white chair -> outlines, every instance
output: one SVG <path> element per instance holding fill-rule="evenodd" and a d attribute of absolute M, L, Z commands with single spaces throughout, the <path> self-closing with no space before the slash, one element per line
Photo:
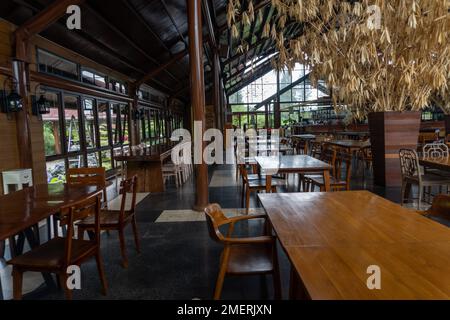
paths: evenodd
<path fill-rule="evenodd" d="M 14 185 L 16 190 L 22 190 L 24 186 L 27 187 L 33 185 L 32 174 L 32 169 L 16 169 L 14 170 L 2 171 L 3 183 L 3 188 L 4 194 L 9 194 L 9 186 Z"/>

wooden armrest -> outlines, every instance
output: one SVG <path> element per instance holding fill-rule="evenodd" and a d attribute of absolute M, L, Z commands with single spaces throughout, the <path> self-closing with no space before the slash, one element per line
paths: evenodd
<path fill-rule="evenodd" d="M 224 240 L 223 240 L 225 244 L 233 245 L 240 244 L 261 244 L 270 243 L 274 242 L 276 238 L 273 236 L 259 236 L 259 237 L 239 238 L 224 238 Z"/>
<path fill-rule="evenodd" d="M 263 214 L 256 214 L 258 215 L 254 215 L 238 216 L 227 219 L 229 220 L 229 222 L 233 223 L 233 224 L 237 222 L 242 221 L 248 220 L 261 218 L 263 219 L 267 219 L 267 215 Z"/>

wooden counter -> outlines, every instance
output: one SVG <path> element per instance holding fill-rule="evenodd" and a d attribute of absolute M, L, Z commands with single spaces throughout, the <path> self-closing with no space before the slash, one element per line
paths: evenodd
<path fill-rule="evenodd" d="M 121 161 L 126 163 L 126 173 L 127 177 L 131 177 L 134 175 L 138 175 L 138 181 L 137 192 L 164 192 L 164 182 L 162 172 L 161 154 L 165 152 L 170 151 L 173 146 L 167 145 L 163 145 L 134 151 L 130 150 L 129 152 L 114 156 L 114 160 Z"/>

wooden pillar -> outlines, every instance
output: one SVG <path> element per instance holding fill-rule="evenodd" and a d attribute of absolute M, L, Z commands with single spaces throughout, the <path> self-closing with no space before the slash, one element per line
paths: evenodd
<path fill-rule="evenodd" d="M 277 88 L 276 101 L 274 107 L 274 127 L 275 129 L 279 129 L 281 126 L 281 122 L 280 103 L 280 72 L 278 69 L 276 74 L 277 76 Z"/>
<path fill-rule="evenodd" d="M 139 125 L 139 120 L 136 120 L 135 116 L 138 106 L 138 89 L 134 83 L 130 83 L 129 86 L 129 96 L 134 99 L 133 100 L 129 105 L 129 116 L 130 122 L 129 120 L 130 125 L 129 129 L 130 135 L 130 142 L 132 146 L 136 146 L 136 145 L 140 144 Z"/>
<path fill-rule="evenodd" d="M 220 66 L 219 55 L 217 50 L 214 50 L 213 59 L 213 97 L 215 110 L 216 128 L 221 129 L 222 127 L 221 101 L 220 90 Z"/>
<path fill-rule="evenodd" d="M 205 100 L 204 79 L 203 56 L 203 49 L 201 7 L 201 0 L 187 0 L 188 12 L 189 51 L 190 67 L 191 100 L 193 111 L 193 117 L 194 121 L 200 121 L 202 125 L 200 136 L 202 137 L 205 129 Z M 208 190 L 208 169 L 206 163 L 204 163 L 202 155 L 200 164 L 196 164 L 196 198 L 194 206 L 194 210 L 201 211 L 207 206 L 209 201 Z M 205 145 L 203 141 L 194 141 L 194 143 L 199 143 L 203 152 Z"/>
<path fill-rule="evenodd" d="M 21 168 L 33 168 L 31 145 L 30 118 L 29 113 L 29 99 L 28 95 L 29 79 L 28 67 L 25 61 L 19 60 L 13 60 L 12 65 L 12 73 L 15 80 L 16 89 L 23 100 L 23 110 L 16 113 L 16 129 L 19 157 L 19 163 Z"/>

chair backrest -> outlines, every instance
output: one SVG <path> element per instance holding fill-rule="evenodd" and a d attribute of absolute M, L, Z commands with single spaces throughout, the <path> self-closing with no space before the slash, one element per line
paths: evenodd
<path fill-rule="evenodd" d="M 95 235 L 93 239 L 89 240 L 95 245 L 100 246 L 100 222 L 99 218 L 101 207 L 101 203 L 102 191 L 99 191 L 94 194 L 84 199 L 66 206 L 61 209 L 60 219 L 62 225 L 67 226 L 67 229 L 65 245 L 64 262 L 66 266 L 72 264 L 71 258 L 72 256 L 72 245 L 74 234 L 74 223 L 89 216 L 95 216 L 94 231 Z"/>
<path fill-rule="evenodd" d="M 208 229 L 211 238 L 215 241 L 220 243 L 223 241 L 224 237 L 219 228 L 221 226 L 229 223 L 229 219 L 225 216 L 219 204 L 216 203 L 208 205 L 204 211 L 205 212 Z"/>
<path fill-rule="evenodd" d="M 322 147 L 320 155 L 320 160 L 329 164 L 332 168 L 332 176 L 336 177 L 336 164 L 337 150 L 329 145 L 330 144 L 323 144 Z"/>
<path fill-rule="evenodd" d="M 104 187 L 106 184 L 106 172 L 104 167 L 97 167 L 93 168 L 68 168 L 67 173 L 66 179 L 68 184 L 73 185 L 96 185 Z"/>
<path fill-rule="evenodd" d="M 69 185 L 96 185 L 103 188 L 103 203 L 107 204 L 106 179 L 106 171 L 104 167 L 96 167 L 92 168 L 69 168 L 67 171 L 66 180 Z"/>
<path fill-rule="evenodd" d="M 336 174 L 335 178 L 340 179 L 342 178 L 343 171 L 345 166 L 345 172 L 344 179 L 346 182 L 348 188 L 350 185 L 351 176 L 352 162 L 352 154 L 351 154 L 344 150 L 340 150 L 338 154 L 336 155 L 335 168 L 335 174 Z"/>
<path fill-rule="evenodd" d="M 239 165 L 238 163 L 239 169 L 239 171 L 244 181 L 244 182 L 248 182 L 248 173 L 247 169 L 246 164 L 240 163 Z"/>
<path fill-rule="evenodd" d="M 400 149 L 399 152 L 401 171 L 402 178 L 408 177 L 421 178 L 419 159 L 416 151 L 411 149 Z"/>
<path fill-rule="evenodd" d="M 424 145 L 422 152 L 423 152 L 423 157 L 427 158 L 436 159 L 441 159 L 448 158 L 449 156 L 449 150 L 448 146 L 444 143 L 432 143 Z"/>
<path fill-rule="evenodd" d="M 137 182 L 138 178 L 135 174 L 134 176 L 128 179 L 122 180 L 120 186 L 120 193 L 122 197 L 121 200 L 121 204 L 119 216 L 119 224 L 123 224 L 126 218 L 131 217 L 135 212 L 136 203 L 137 189 Z M 129 208 L 127 208 L 127 197 L 130 192 L 131 194 L 131 204 Z"/>

